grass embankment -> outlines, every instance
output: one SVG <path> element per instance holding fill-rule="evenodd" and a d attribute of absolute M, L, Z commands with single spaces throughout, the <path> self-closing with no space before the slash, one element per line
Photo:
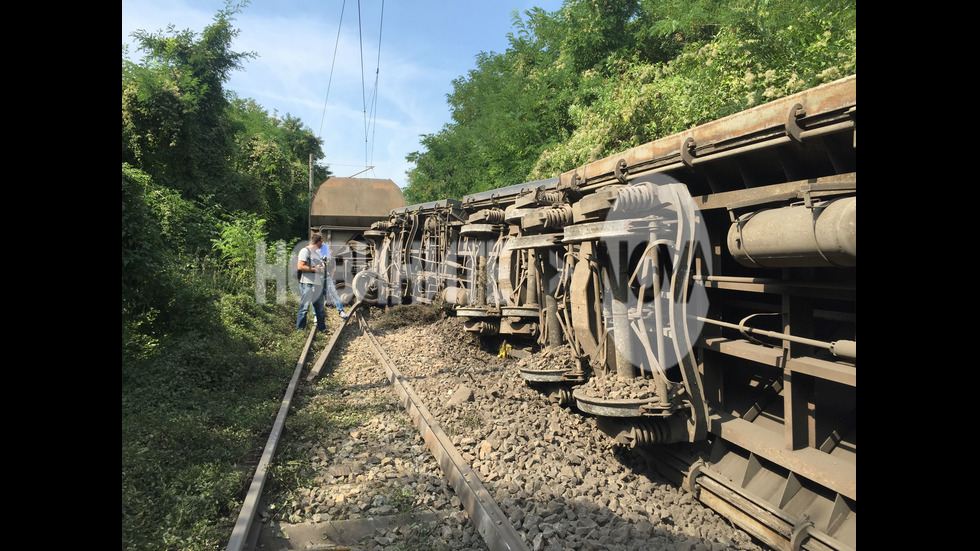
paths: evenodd
<path fill-rule="evenodd" d="M 294 330 L 296 303 L 258 305 L 252 296 L 225 296 L 195 310 L 180 333 L 151 339 L 133 327 L 124 327 L 122 379 L 122 548 L 134 550 L 218 550 L 227 544 L 254 467 L 262 451 L 308 333 Z M 266 488 L 280 499 L 308 483 L 312 475 L 301 443 L 324 437 L 324 431 L 343 430 L 363 421 L 340 403 L 324 410 L 301 410 L 289 424 L 289 437 L 281 440 Z M 435 322 L 442 314 L 434 307 L 395 308 L 377 319 L 378 330 L 392 330 L 405 324 Z M 329 376 L 317 383 L 321 392 L 332 384 Z M 307 398 L 298 394 L 295 402 L 298 409 Z"/>
<path fill-rule="evenodd" d="M 225 296 L 199 309 L 179 334 L 150 338 L 129 327 L 123 327 L 122 404 L 122 548 L 138 550 L 217 550 L 227 543 L 252 472 L 271 428 L 308 333 L 295 330 L 295 303 L 258 305 L 252 296 Z"/>

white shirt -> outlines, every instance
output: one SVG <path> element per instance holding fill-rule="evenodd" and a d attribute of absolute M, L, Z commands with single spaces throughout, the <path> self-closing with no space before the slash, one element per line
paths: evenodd
<path fill-rule="evenodd" d="M 305 247 L 299 252 L 298 259 L 301 262 L 306 262 L 308 266 L 315 267 L 323 264 L 323 260 L 318 249 L 311 250 L 309 247 Z M 320 282 L 315 272 L 307 272 L 305 271 L 300 273 L 300 283 L 313 284 L 319 284 Z"/>

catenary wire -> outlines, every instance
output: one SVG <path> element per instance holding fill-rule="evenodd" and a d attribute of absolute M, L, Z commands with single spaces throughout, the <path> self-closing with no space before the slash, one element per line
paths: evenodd
<path fill-rule="evenodd" d="M 373 159 L 373 140 L 375 135 L 381 54 L 380 47 L 383 32 L 384 0 L 381 5 L 381 23 L 379 27 L 378 49 L 374 88 L 371 102 L 370 117 L 368 113 L 368 106 L 364 66 L 363 37 L 360 0 L 358 0 L 358 20 L 359 48 L 361 65 L 362 95 L 362 109 L 364 121 L 365 141 L 365 167 L 373 168 L 370 163 Z M 339 48 L 339 42 L 346 3 L 344 0 L 341 7 L 341 12 L 331 67 L 318 135 L 322 138 L 322 132 L 337 55 Z M 347 166 L 361 166 L 359 165 L 343 165 Z"/>
<path fill-rule="evenodd" d="M 323 110 L 321 117 L 320 127 L 317 134 L 322 138 L 322 128 L 325 115 L 330 88 L 332 81 L 333 72 L 336 60 L 336 56 L 339 48 L 339 41 L 344 11 L 346 0 L 342 2 L 340 19 L 338 26 L 337 37 L 335 43 L 335 49 L 331 66 L 330 74 L 328 78 L 327 92 L 325 98 Z"/>
<path fill-rule="evenodd" d="M 369 155 L 369 165 L 373 164 L 373 160 L 374 142 L 376 133 L 377 113 L 377 102 L 379 94 L 379 81 L 382 37 L 383 33 L 384 7 L 384 0 L 382 0 L 378 42 L 378 52 L 376 64 L 374 91 L 372 102 L 370 131 L 371 131 Z"/>

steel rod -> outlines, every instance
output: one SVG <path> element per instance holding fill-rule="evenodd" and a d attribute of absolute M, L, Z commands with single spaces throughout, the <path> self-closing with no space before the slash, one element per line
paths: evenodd
<path fill-rule="evenodd" d="M 842 349 L 849 350 L 854 350 L 854 355 L 849 357 L 856 358 L 856 344 L 851 344 L 845 348 L 840 343 L 853 343 L 853 341 L 839 341 L 829 342 L 795 336 L 790 334 L 754 328 L 699 316 L 691 316 L 696 320 L 733 329 L 739 330 L 740 332 L 787 340 L 801 344 L 818 347 L 834 352 Z"/>

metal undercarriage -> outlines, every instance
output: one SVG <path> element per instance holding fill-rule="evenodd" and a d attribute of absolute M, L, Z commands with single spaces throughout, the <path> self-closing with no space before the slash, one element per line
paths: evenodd
<path fill-rule="evenodd" d="M 553 370 L 527 370 L 524 378 L 598 420 L 596 425 L 622 445 L 634 448 L 706 504 L 776 549 L 856 549 L 856 77 L 849 77 L 588 164 L 549 179 L 448 200 L 399 208 L 364 235 L 372 241 L 373 266 L 353 279 L 357 298 L 376 304 L 446 301 L 473 333 L 534 340 L 541 347 L 568 347 L 578 362 Z"/>

